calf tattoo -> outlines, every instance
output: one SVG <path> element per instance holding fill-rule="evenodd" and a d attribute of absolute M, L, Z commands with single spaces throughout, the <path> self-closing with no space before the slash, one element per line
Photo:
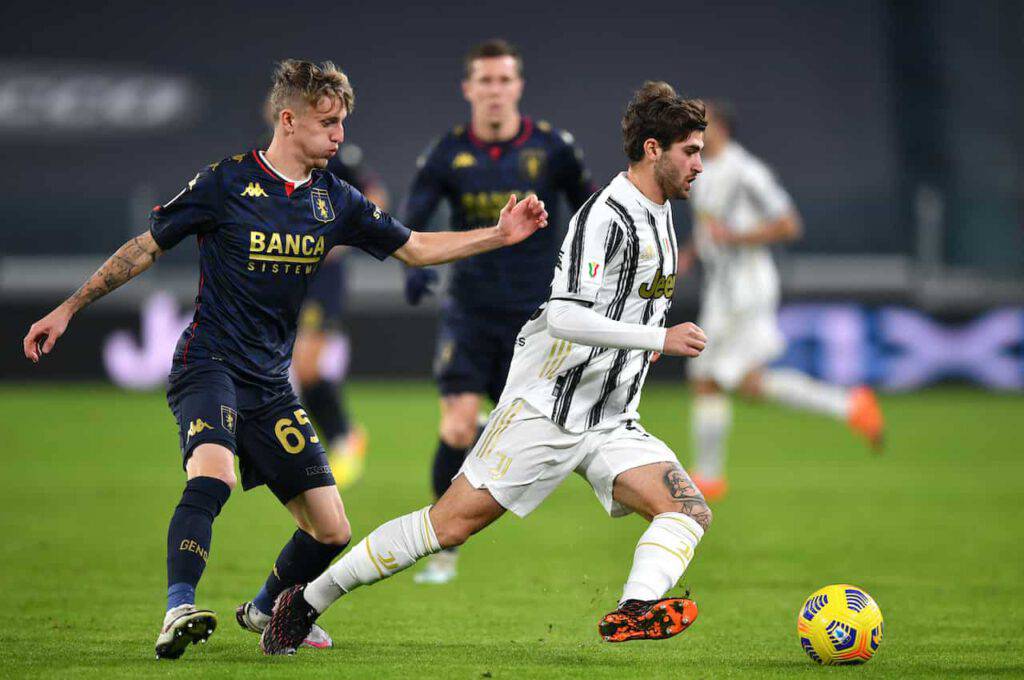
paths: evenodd
<path fill-rule="evenodd" d="M 684 471 L 679 468 L 672 468 L 663 475 L 663 482 L 667 488 L 671 497 L 679 502 L 681 511 L 695 520 L 703 529 L 707 529 L 711 521 L 711 512 L 700 491 Z"/>

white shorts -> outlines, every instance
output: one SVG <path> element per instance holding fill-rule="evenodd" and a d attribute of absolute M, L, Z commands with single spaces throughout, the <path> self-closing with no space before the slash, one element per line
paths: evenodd
<path fill-rule="evenodd" d="M 781 356 L 785 349 L 785 339 L 779 327 L 775 308 L 755 309 L 740 313 L 724 313 L 713 308 L 703 308 L 698 323 L 709 339 L 705 350 L 697 357 L 688 362 L 690 379 L 711 379 L 724 389 L 730 391 L 736 389 L 747 374 L 753 370 L 764 366 Z"/>
<path fill-rule="evenodd" d="M 678 463 L 676 456 L 662 441 L 646 432 L 635 420 L 605 429 L 592 429 L 579 434 L 567 432 L 520 398 L 495 408 L 484 431 L 459 470 L 474 488 L 486 488 L 500 505 L 522 518 L 537 508 L 572 471 L 586 479 L 609 515 L 616 517 L 627 515 L 633 511 L 612 500 L 613 484 L 618 475 L 629 469 L 660 462 Z"/>

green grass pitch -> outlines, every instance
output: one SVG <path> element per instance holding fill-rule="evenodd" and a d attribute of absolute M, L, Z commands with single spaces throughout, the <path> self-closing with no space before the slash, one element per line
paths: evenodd
<path fill-rule="evenodd" d="M 293 658 L 263 658 L 255 636 L 235 627 L 233 606 L 254 594 L 291 529 L 288 517 L 264 488 L 233 495 L 217 522 L 210 560 L 198 602 L 219 612 L 221 626 L 208 645 L 192 647 L 179 662 L 156 662 L 152 647 L 163 610 L 166 524 L 183 486 L 173 422 L 161 393 L 128 394 L 104 386 L 0 387 L 0 523 L 3 548 L 0 552 L 0 667 L 3 677 L 69 677 L 526 678 L 889 677 L 1024 677 L 1024 399 L 948 388 L 883 399 L 890 423 L 890 450 L 880 458 L 871 454 L 841 426 L 824 419 L 771 407 L 738 405 L 731 445 L 731 495 L 715 507 L 715 521 L 684 580 L 700 606 L 700 619 L 687 633 L 669 641 L 610 645 L 599 641 L 595 623 L 616 601 L 643 523 L 636 518 L 608 519 L 583 481 L 573 477 L 527 520 L 506 517 L 464 547 L 457 586 L 415 587 L 408 572 L 344 598 L 320 620 L 337 641 L 333 651 L 304 650 Z M 435 394 L 426 383 L 359 383 L 348 389 L 353 411 L 371 433 L 367 477 L 344 496 L 357 540 L 380 522 L 429 503 L 428 467 L 436 432 Z M 885 638 L 876 659 L 860 668 L 820 668 L 806 658 L 794 635 L 796 612 L 806 594 L 833 581 L 857 583 L 877 599 L 885 617 Z M 644 424 L 689 460 L 688 407 L 682 389 L 652 384 L 643 399 Z"/>

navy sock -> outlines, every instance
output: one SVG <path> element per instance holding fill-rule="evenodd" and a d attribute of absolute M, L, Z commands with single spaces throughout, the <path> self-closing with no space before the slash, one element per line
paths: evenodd
<path fill-rule="evenodd" d="M 313 384 L 301 387 L 301 401 L 307 408 L 316 424 L 326 447 L 338 437 L 348 433 L 348 419 L 342 411 L 341 404 L 334 384 L 326 380 L 319 380 Z"/>
<path fill-rule="evenodd" d="M 212 536 L 212 523 L 231 494 L 230 487 L 223 481 L 210 477 L 196 477 L 188 481 L 169 524 L 167 545 L 168 609 L 184 604 L 194 604 L 195 589 L 201 577 L 209 555 Z"/>
<path fill-rule="evenodd" d="M 286 589 L 294 585 L 308 582 L 322 573 L 347 545 L 336 545 L 320 543 L 299 528 L 281 551 L 269 576 L 253 602 L 258 609 L 265 614 L 270 614 L 277 596 Z"/>
<path fill-rule="evenodd" d="M 468 452 L 466 448 L 456 448 L 439 439 L 433 463 L 432 474 L 432 481 L 435 498 L 440 498 L 449 487 L 452 479 L 458 472 Z"/>

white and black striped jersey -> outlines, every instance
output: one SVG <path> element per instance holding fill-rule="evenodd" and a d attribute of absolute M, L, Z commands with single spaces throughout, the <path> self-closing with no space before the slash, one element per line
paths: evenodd
<path fill-rule="evenodd" d="M 663 327 L 676 284 L 677 248 L 669 202 L 659 205 L 646 198 L 628 179 L 626 173 L 620 173 L 603 189 L 592 195 L 573 217 L 558 258 L 551 287 L 550 300 L 571 300 L 617 321 Z M 637 409 L 641 391 L 649 366 L 649 352 L 633 349 L 616 349 L 579 345 L 553 337 L 547 329 L 547 302 L 533 316 L 520 331 L 501 403 L 521 398 L 565 429 L 576 432 L 638 418 Z"/>
<path fill-rule="evenodd" d="M 779 279 L 769 246 L 724 245 L 713 242 L 707 226 L 710 217 L 736 233 L 748 233 L 768 221 L 780 218 L 792 209 L 792 202 L 788 194 L 765 164 L 733 140 L 715 158 L 705 158 L 702 176 L 693 184 L 690 201 L 695 217 L 694 239 L 698 255 L 705 267 L 705 276 L 702 308 L 713 307 L 717 313 L 737 313 L 777 306 L 779 295 Z"/>

